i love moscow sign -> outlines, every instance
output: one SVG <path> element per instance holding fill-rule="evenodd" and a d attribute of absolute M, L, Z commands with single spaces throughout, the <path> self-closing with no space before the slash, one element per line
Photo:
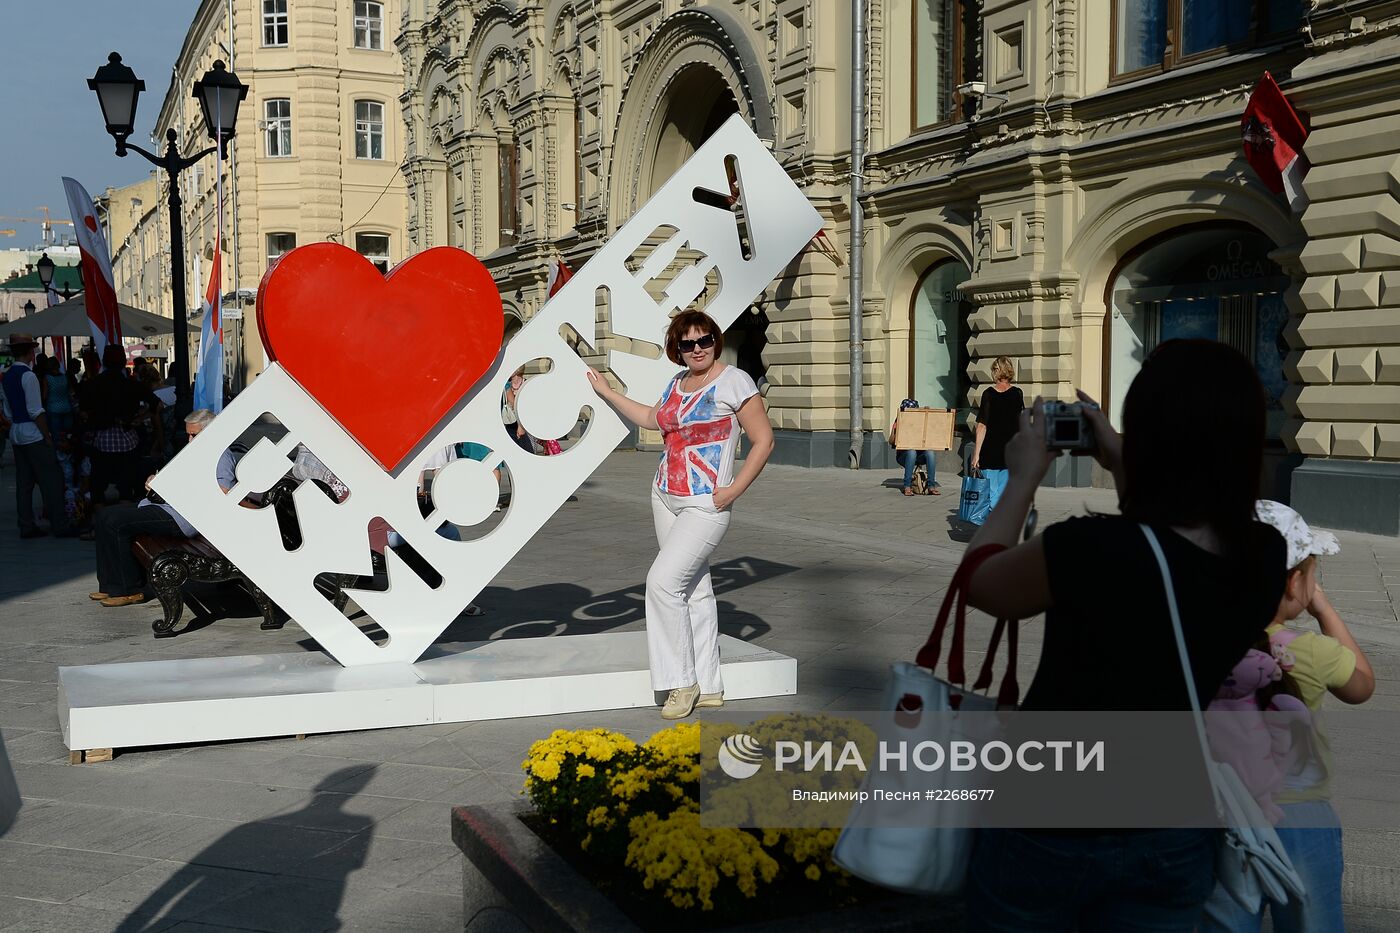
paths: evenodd
<path fill-rule="evenodd" d="M 659 350 L 671 315 L 696 303 L 712 277 L 719 282 L 704 308 L 723 328 L 733 323 L 821 229 L 821 218 L 741 117 L 732 118 L 502 347 L 502 301 L 486 269 L 472 255 L 454 248 L 427 249 L 382 276 L 366 259 L 338 244 L 314 244 L 291 251 L 268 271 L 258 291 L 258 321 L 271 365 L 157 476 L 153 488 L 345 667 L 416 661 L 627 435 L 627 426 L 593 392 L 571 335 L 592 348 L 605 334 L 628 338 L 606 358 L 630 398 L 651 405 L 677 371 Z M 318 574 L 372 575 L 369 527 L 382 518 L 436 573 L 421 576 L 390 548 L 384 551 L 389 586 L 350 590 L 355 602 L 389 637 L 377 643 L 314 586 Z M 302 482 L 291 496 L 303 541 L 288 550 L 272 507 L 258 507 L 260 495 L 290 477 L 297 446 L 302 444 L 348 487 L 349 495 L 333 498 L 311 482 Z M 528 453 L 506 436 L 500 393 L 508 375 L 524 365 L 545 371 L 527 381 L 516 402 L 519 421 L 535 438 L 564 438 L 584 418 L 583 435 L 556 457 Z M 225 494 L 215 480 L 219 458 L 246 430 L 269 414 L 286 429 L 278 440 L 261 439 L 239 460 L 236 486 Z M 426 517 L 416 494 L 423 463 L 444 448 L 466 442 L 490 449 L 484 460 L 458 459 L 437 472 Z M 671 278 L 658 302 L 646 288 L 683 256 L 699 258 Z M 504 517 L 490 523 L 501 491 L 492 469 L 501 464 L 513 494 Z M 411 362 L 383 363 L 393 348 L 408 349 Z M 458 541 L 437 533 L 447 524 L 463 529 Z M 628 263 L 660 238 L 641 263 Z"/>

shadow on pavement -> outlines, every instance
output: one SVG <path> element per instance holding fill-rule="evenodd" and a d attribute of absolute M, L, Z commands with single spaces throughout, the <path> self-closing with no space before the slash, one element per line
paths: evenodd
<path fill-rule="evenodd" d="M 517 590 L 488 585 L 475 600 L 487 613 L 478 617 L 459 616 L 437 639 L 439 643 L 602 633 L 645 620 L 645 584 L 641 583 L 597 595 L 577 584 L 544 584 Z M 712 582 L 717 598 L 721 633 L 747 641 L 766 635 L 772 626 L 759 617 L 744 611 L 722 597 L 727 593 L 799 570 L 794 566 L 747 556 L 711 565 Z M 371 638 L 384 638 L 383 630 L 363 616 L 362 630 Z M 314 640 L 307 638 L 298 643 L 308 650 L 318 650 Z"/>
<path fill-rule="evenodd" d="M 302 811 L 239 825 L 196 855 L 134 909 L 117 928 L 118 933 L 163 929 L 170 925 L 169 913 L 185 900 L 205 899 L 220 888 L 230 869 L 249 870 L 249 859 L 265 856 L 267 865 L 304 867 L 313 861 L 327 869 L 317 874 L 314 885 L 260 885 L 213 908 L 223 923 L 263 918 L 279 922 L 278 929 L 294 918 L 297 929 L 331 930 L 340 928 L 339 913 L 349 874 L 365 864 L 374 825 L 372 818 L 343 811 L 343 806 L 367 785 L 377 768 L 357 766 L 336 771 L 318 783 L 311 801 Z M 344 834 L 346 841 L 328 851 L 325 831 Z M 216 920 L 204 911 L 198 915 L 199 922 Z M 307 833 L 301 827 L 313 826 L 324 832 Z M 269 867 L 267 881 L 273 881 L 278 875 Z M 238 917 L 222 916 L 232 910 Z"/>

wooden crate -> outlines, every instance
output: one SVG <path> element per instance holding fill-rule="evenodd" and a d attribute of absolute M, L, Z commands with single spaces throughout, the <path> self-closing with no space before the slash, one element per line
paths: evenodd
<path fill-rule="evenodd" d="M 896 423 L 896 450 L 951 450 L 953 446 L 955 412 L 949 409 L 911 408 L 899 412 Z"/>

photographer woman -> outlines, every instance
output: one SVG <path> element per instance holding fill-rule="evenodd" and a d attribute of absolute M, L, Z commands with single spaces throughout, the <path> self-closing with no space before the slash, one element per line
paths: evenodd
<path fill-rule="evenodd" d="M 1125 400 L 1121 438 L 1097 406 L 1085 410 L 1096 441 L 1095 457 L 1115 478 L 1121 514 L 1070 518 L 1025 543 L 1017 544 L 1037 487 L 1057 453 L 1046 448 L 1042 400 L 1020 415 L 1020 428 L 1005 450 L 1010 477 L 1005 495 L 968 547 L 999 543 L 1008 549 L 987 559 L 970 577 L 969 604 L 994 616 L 1027 619 L 1044 611 L 1046 630 L 1039 665 L 1021 708 L 1044 711 L 1116 710 L 1126 705 L 1111 675 L 1132 658 L 1133 688 L 1126 703 L 1140 710 L 1186 710 L 1191 708 L 1157 564 L 1138 523 L 1149 524 L 1158 535 L 1172 573 L 1197 694 L 1208 698 L 1272 619 L 1284 589 L 1285 542 L 1275 530 L 1254 520 L 1265 425 L 1264 393 L 1250 362 L 1224 344 L 1197 340 L 1164 342 L 1147 357 Z M 1213 829 L 1039 830 L 982 830 L 974 852 L 967 892 L 970 931 L 1194 930 L 1214 883 L 1214 850 L 1219 834 Z M 1180 458 L 1180 442 L 1189 437 L 1211 438 L 1211 451 L 1191 461 Z"/>

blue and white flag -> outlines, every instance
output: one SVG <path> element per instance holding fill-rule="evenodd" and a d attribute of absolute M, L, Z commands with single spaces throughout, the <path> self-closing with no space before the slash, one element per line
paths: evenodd
<path fill-rule="evenodd" d="M 203 313 L 195 379 L 193 389 L 193 406 L 195 410 L 206 409 L 216 414 L 223 408 L 224 360 L 221 296 L 221 243 L 216 240 L 210 276 L 202 309 Z"/>

